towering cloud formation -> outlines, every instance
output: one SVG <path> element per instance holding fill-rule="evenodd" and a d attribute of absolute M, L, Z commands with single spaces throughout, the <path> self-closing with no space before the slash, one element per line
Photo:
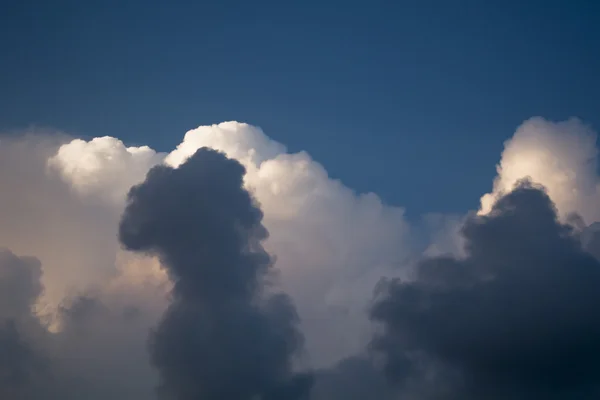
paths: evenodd
<path fill-rule="evenodd" d="M 597 332 L 596 257 L 600 257 L 598 189 L 594 132 L 577 120 L 556 123 L 537 118 L 525 122 L 506 144 L 492 192 L 483 197 L 479 215 L 427 215 L 422 226 L 407 226 L 402 208 L 387 206 L 374 194 L 357 194 L 328 176 L 323 167 L 303 152 L 292 154 L 257 128 L 233 121 L 191 130 L 172 153 L 159 153 L 148 147 L 128 147 L 117 138 L 105 137 L 86 141 L 48 134 L 0 139 L 0 245 L 7 248 L 0 260 L 0 397 L 24 399 L 152 400 L 161 381 L 164 395 L 184 399 L 199 393 L 214 398 L 263 396 L 263 400 L 306 394 L 309 377 L 295 372 L 307 365 L 316 368 L 311 400 L 390 399 L 547 398 L 596 395 L 596 347 L 589 337 Z M 515 182 L 528 177 L 546 187 L 547 196 L 531 183 L 513 190 Z M 565 373 L 550 350 L 562 352 L 561 357 L 571 363 Z M 297 358 L 302 331 L 307 351 Z M 379 290 L 372 309 L 374 287 Z M 117 238 L 120 220 L 122 244 Z"/>
<path fill-rule="evenodd" d="M 169 398 L 179 399 L 250 400 L 258 398 L 266 400 L 300 399 L 307 396 L 311 381 L 309 376 L 293 374 L 291 357 L 301 349 L 302 337 L 297 328 L 297 316 L 290 300 L 286 295 L 265 290 L 272 262 L 261 243 L 268 235 L 261 223 L 262 213 L 243 186 L 244 167 L 238 162 L 208 148 L 201 148 L 176 169 L 166 166 L 158 166 L 151 169 L 144 183 L 132 188 L 119 230 L 120 241 L 130 250 L 149 253 L 159 257 L 174 284 L 172 302 L 152 337 L 150 349 L 152 360 L 161 373 L 162 381 L 161 391 Z"/>
<path fill-rule="evenodd" d="M 380 296 L 372 310 L 372 319 L 383 323 L 384 331 L 373 341 L 373 348 L 384 356 L 387 375 L 405 392 L 423 399 L 514 399 L 547 398 L 553 399 L 594 398 L 600 394 L 600 294 L 600 262 L 582 248 L 580 240 L 571 227 L 558 222 L 554 206 L 542 189 L 524 181 L 513 191 L 498 200 L 486 216 L 469 216 L 462 230 L 466 243 L 467 257 L 460 260 L 446 257 L 426 259 L 418 265 L 418 278 L 411 283 L 396 279 L 383 283 Z"/>
<path fill-rule="evenodd" d="M 372 288 L 382 275 L 398 275 L 412 254 L 413 248 L 402 208 L 387 206 L 374 194 L 358 195 L 339 182 L 329 178 L 324 168 L 305 153 L 287 154 L 284 146 L 268 138 L 258 127 L 236 122 L 225 122 L 217 125 L 203 126 L 187 132 L 182 143 L 164 158 L 164 163 L 176 167 L 202 147 L 215 149 L 240 162 L 245 168 L 244 187 L 256 197 L 264 211 L 264 224 L 270 233 L 264 244 L 268 252 L 276 257 L 282 285 L 294 300 L 299 314 L 311 363 L 317 366 L 332 365 L 342 358 L 363 350 L 371 335 L 371 327 L 366 314 L 366 305 L 372 295 Z M 127 148 L 119 139 L 101 138 L 89 142 L 73 141 L 63 146 L 52 159 L 51 166 L 78 194 L 91 201 L 90 194 L 121 194 L 112 197 L 119 212 L 125 201 L 126 188 L 140 181 L 140 167 L 130 165 L 138 161 L 143 165 L 164 155 L 150 156 L 148 149 Z M 114 166 L 104 168 L 107 163 Z"/>

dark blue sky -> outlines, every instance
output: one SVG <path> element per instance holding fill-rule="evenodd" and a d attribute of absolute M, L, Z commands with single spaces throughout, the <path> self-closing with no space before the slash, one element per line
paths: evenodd
<path fill-rule="evenodd" d="M 0 1 L 0 130 L 18 129 L 33 124 L 87 136 L 112 135 L 132 144 L 148 144 L 163 151 L 174 147 L 188 128 L 234 119 L 261 126 L 269 136 L 286 144 L 291 151 L 306 150 L 332 174 L 359 191 L 375 191 L 390 203 L 407 206 L 411 215 L 428 211 L 461 212 L 476 206 L 480 195 L 490 188 L 503 143 L 525 118 L 540 115 L 554 120 L 577 116 L 600 128 L 600 2 L 591 0 L 470 1 L 466 0 L 410 1 L 111 1 L 38 1 Z"/>

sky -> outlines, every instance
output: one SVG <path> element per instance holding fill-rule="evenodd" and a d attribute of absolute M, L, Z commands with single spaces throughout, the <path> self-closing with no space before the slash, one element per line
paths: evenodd
<path fill-rule="evenodd" d="M 360 192 L 376 191 L 387 203 L 405 206 L 412 217 L 427 212 L 463 212 L 476 205 L 471 200 L 487 189 L 504 142 L 525 119 L 538 115 L 555 121 L 575 116 L 596 127 L 600 125 L 599 26 L 600 5 L 593 1 L 427 1 L 219 2 L 63 1 L 56 2 L 34 1 L 4 2 L 1 15 L 0 128 L 4 132 L 33 125 L 62 130 L 82 137 L 115 136 L 130 144 L 147 144 L 164 152 L 179 142 L 183 132 L 201 125 L 237 120 L 262 127 L 269 136 L 295 151 L 306 150 L 324 165 L 330 174 Z"/>
<path fill-rule="evenodd" d="M 598 63 L 600 6 L 593 2 L 474 2 L 268 3 L 48 2 L 24 1 L 2 4 L 0 15 L 0 246 L 0 398 L 26 400 L 455 400 L 600 399 L 600 205 Z"/>

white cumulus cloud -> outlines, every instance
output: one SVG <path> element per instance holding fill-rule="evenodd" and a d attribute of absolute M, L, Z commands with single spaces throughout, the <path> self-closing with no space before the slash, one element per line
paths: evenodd
<path fill-rule="evenodd" d="M 79 194 L 100 196 L 115 201 L 121 201 L 131 186 L 142 181 L 147 171 L 153 166 L 162 161 L 163 155 L 156 152 L 147 146 L 137 147 L 126 147 L 122 141 L 111 137 L 105 136 L 86 141 L 79 139 L 75 139 L 59 148 L 57 154 L 50 158 L 48 162 L 49 167 L 58 170 L 65 181 L 69 183 Z"/>
<path fill-rule="evenodd" d="M 577 213 L 588 223 L 600 220 L 600 182 L 597 169 L 597 159 L 596 134 L 591 128 L 575 118 L 556 123 L 537 117 L 525 121 L 517 130 L 511 139 L 506 142 L 500 163 L 497 167 L 498 174 L 494 182 L 493 191 L 481 197 L 481 213 L 488 213 L 498 195 L 512 190 L 518 180 L 527 177 L 546 187 L 562 218 L 567 218 L 570 213 Z"/>

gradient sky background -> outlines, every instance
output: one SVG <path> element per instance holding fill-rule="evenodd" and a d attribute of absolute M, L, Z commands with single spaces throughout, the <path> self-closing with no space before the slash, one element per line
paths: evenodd
<path fill-rule="evenodd" d="M 270 137 L 287 145 L 291 151 L 306 150 L 335 177 L 359 191 L 375 191 L 388 203 L 406 206 L 410 216 L 429 211 L 460 212 L 476 207 L 480 195 L 490 190 L 503 143 L 523 120 L 536 115 L 555 120 L 576 116 L 600 129 L 600 2 L 591 0 L 465 1 L 171 1 L 1 1 L 0 5 L 0 130 L 5 132 L 34 125 L 55 128 L 86 137 L 111 135 L 133 144 L 144 144 L 167 151 L 180 142 L 184 132 L 199 125 L 238 120 L 261 126 Z"/>

